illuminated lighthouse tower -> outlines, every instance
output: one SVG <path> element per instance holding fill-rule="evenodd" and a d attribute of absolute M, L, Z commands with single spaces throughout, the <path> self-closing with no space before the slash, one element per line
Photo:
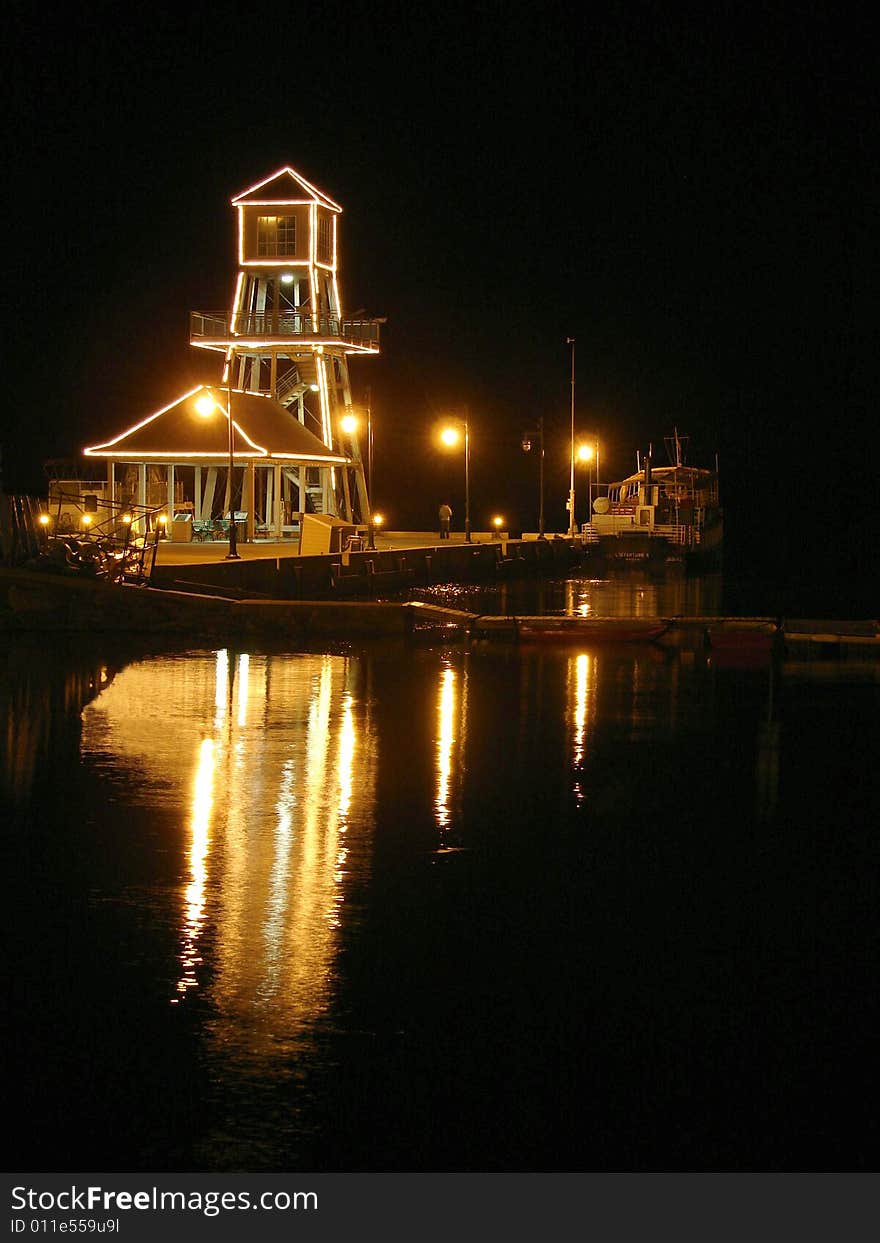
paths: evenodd
<path fill-rule="evenodd" d="M 350 459 L 352 466 L 323 471 L 301 465 L 288 468 L 288 474 L 312 509 L 364 522 L 370 513 L 358 434 L 343 431 L 342 418 L 353 410 L 348 365 L 349 354 L 378 354 L 381 319 L 345 318 L 341 301 L 338 266 L 338 223 L 342 208 L 292 168 L 285 166 L 231 200 L 238 217 L 238 272 L 230 313 L 192 312 L 190 344 L 226 353 L 223 382 L 238 391 L 262 394 L 275 399 L 329 448 Z"/>

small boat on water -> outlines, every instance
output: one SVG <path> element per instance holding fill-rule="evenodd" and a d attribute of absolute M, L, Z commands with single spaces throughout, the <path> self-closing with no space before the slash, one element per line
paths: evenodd
<path fill-rule="evenodd" d="M 685 463 L 687 437 L 680 437 L 676 428 L 667 442 L 670 465 L 654 466 L 651 452 L 639 459 L 636 473 L 608 485 L 606 494 L 597 496 L 592 503 L 591 521 L 582 526 L 582 540 L 605 560 L 614 564 L 680 562 L 696 568 L 711 569 L 720 567 L 723 536 L 723 515 L 719 499 L 718 470 L 691 466 Z"/>
<path fill-rule="evenodd" d="M 781 632 L 778 623 L 765 619 L 733 618 L 706 619 L 706 646 L 715 652 L 734 650 L 770 651 L 778 640 Z"/>
<path fill-rule="evenodd" d="M 477 638 L 499 637 L 523 643 L 583 643 L 589 645 L 600 643 L 652 643 L 669 630 L 670 622 L 662 618 L 641 619 L 637 618 L 526 615 L 522 616 L 482 616 L 474 619 L 470 626 L 471 636 Z"/>

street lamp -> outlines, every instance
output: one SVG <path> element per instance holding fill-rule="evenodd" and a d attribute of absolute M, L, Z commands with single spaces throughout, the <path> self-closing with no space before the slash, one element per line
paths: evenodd
<path fill-rule="evenodd" d="M 577 453 L 577 457 L 578 461 L 588 464 L 592 462 L 594 455 L 593 446 L 587 443 L 583 443 L 578 446 Z M 592 511 L 592 468 L 588 468 L 589 496 L 588 521 L 591 521 Z"/>
<path fill-rule="evenodd" d="M 545 540 L 544 503 L 544 420 L 541 416 L 536 423 L 539 435 L 539 527 L 538 540 Z M 532 443 L 529 434 L 525 433 L 522 438 L 522 448 L 524 452 L 530 452 Z"/>
<path fill-rule="evenodd" d="M 571 372 L 570 376 L 571 394 L 571 408 L 570 412 L 571 422 L 570 455 L 570 487 L 568 509 L 569 507 L 569 538 L 574 538 L 575 532 L 575 338 L 567 337 L 566 342 L 570 347 L 570 356 Z"/>
<path fill-rule="evenodd" d="M 459 423 L 464 432 L 465 466 L 465 541 L 471 544 L 469 477 L 469 427 L 467 406 Z M 458 443 L 460 436 L 460 426 L 451 424 L 444 427 L 440 434 L 441 442 L 448 447 L 455 447 Z"/>
<path fill-rule="evenodd" d="M 366 406 L 367 436 L 367 498 L 368 510 L 367 517 L 368 549 L 375 550 L 375 522 L 371 511 L 372 499 L 373 449 L 373 440 L 370 395 L 370 390 L 368 387 Z M 357 431 L 359 420 L 353 413 L 348 413 L 341 419 L 341 428 L 347 435 L 352 436 Z"/>
<path fill-rule="evenodd" d="M 587 442 L 581 444 L 578 448 L 578 459 L 589 463 L 595 461 L 596 481 L 596 496 L 599 492 L 599 439 L 595 435 L 591 443 Z M 588 520 L 592 523 L 593 501 L 593 491 L 592 468 L 589 477 L 589 509 Z"/>
<path fill-rule="evenodd" d="M 366 393 L 367 437 L 368 458 L 367 471 L 367 490 L 369 517 L 368 530 L 368 549 L 375 550 L 375 519 L 372 512 L 373 492 L 372 484 L 373 468 L 373 440 L 371 410 L 371 389 L 367 386 Z"/>
<path fill-rule="evenodd" d="M 225 560 L 241 559 L 237 549 L 237 531 L 233 506 L 234 437 L 232 414 L 232 363 L 233 357 L 231 353 L 227 373 L 227 388 L 228 408 L 226 412 L 228 419 L 229 476 L 227 489 L 228 509 L 230 517 L 229 536 L 229 550 Z M 222 407 L 210 394 L 204 393 L 195 402 L 196 411 L 203 417 L 208 417 L 218 410 L 223 411 Z"/>
<path fill-rule="evenodd" d="M 234 454 L 234 431 L 232 413 L 232 377 L 235 352 L 230 350 L 227 372 L 227 380 L 229 447 L 229 483 L 228 487 L 230 524 L 229 531 L 229 549 L 225 559 L 229 560 L 240 559 L 237 549 L 237 531 L 233 498 Z"/>

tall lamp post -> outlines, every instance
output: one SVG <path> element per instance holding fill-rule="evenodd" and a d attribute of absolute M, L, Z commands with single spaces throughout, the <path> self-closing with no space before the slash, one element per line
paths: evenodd
<path fill-rule="evenodd" d="M 592 506 L 593 496 L 592 473 L 592 463 L 594 456 L 593 444 L 583 443 L 578 446 L 577 453 L 578 461 L 588 464 L 588 477 L 589 499 L 588 522 L 592 522 Z"/>
<path fill-rule="evenodd" d="M 576 532 L 575 523 L 575 338 L 567 337 L 566 342 L 570 347 L 571 372 L 570 376 L 571 396 L 570 402 L 571 406 L 570 469 L 569 515 L 569 538 L 574 538 Z"/>
<path fill-rule="evenodd" d="M 544 499 L 544 421 L 543 416 L 538 419 L 537 426 L 539 437 L 539 527 L 538 540 L 545 540 Z M 527 432 L 522 439 L 522 450 L 528 453 L 531 449 L 531 439 Z"/>
<path fill-rule="evenodd" d="M 368 549 L 375 550 L 375 523 L 372 508 L 372 427 L 371 410 L 369 402 L 370 394 L 367 389 L 367 404 L 366 408 L 367 428 L 367 488 L 368 510 L 367 518 L 368 538 Z M 341 423 L 342 430 L 352 438 L 356 432 L 359 420 L 355 414 L 350 413 L 343 416 Z"/>
<path fill-rule="evenodd" d="M 465 407 L 460 423 L 464 431 L 465 467 L 465 541 L 471 544 L 470 502 L 469 485 L 469 421 L 468 408 Z M 449 447 L 454 447 L 458 442 L 460 433 L 458 425 L 448 425 L 442 429 L 440 436 L 442 443 Z"/>
<path fill-rule="evenodd" d="M 595 437 L 595 458 L 596 480 L 596 495 L 598 498 L 600 485 L 599 468 L 599 443 L 598 436 Z M 592 521 L 592 499 L 591 502 L 591 506 L 590 521 Z"/>
<path fill-rule="evenodd" d="M 373 491 L 372 487 L 373 467 L 373 440 L 371 410 L 371 387 L 366 388 L 367 439 L 368 462 L 367 469 L 367 488 L 369 513 L 368 518 L 368 549 L 375 550 L 375 525 L 373 511 Z"/>
<path fill-rule="evenodd" d="M 227 382 L 227 409 L 225 413 L 221 404 L 208 393 L 204 393 L 195 401 L 195 407 L 198 414 L 205 418 L 210 417 L 218 411 L 227 415 L 228 425 L 229 476 L 227 490 L 228 509 L 230 516 L 229 539 L 229 550 L 225 559 L 241 559 L 237 549 L 237 534 L 233 504 L 234 437 L 232 414 L 232 385 L 231 378 L 232 368 L 230 360 Z"/>
<path fill-rule="evenodd" d="M 234 458 L 234 433 L 232 413 L 232 379 L 234 363 L 234 350 L 231 349 L 227 371 L 228 424 L 229 440 L 229 466 L 228 503 L 230 521 L 229 534 L 229 549 L 225 560 L 241 559 L 237 549 L 237 531 L 233 498 Z"/>

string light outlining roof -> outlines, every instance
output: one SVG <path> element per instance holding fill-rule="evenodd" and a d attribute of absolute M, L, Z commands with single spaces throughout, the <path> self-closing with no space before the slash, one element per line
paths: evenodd
<path fill-rule="evenodd" d="M 289 166 L 285 166 L 240 193 L 231 200 L 233 206 L 260 205 L 287 205 L 304 202 L 317 204 L 336 213 L 342 213 L 342 207 Z"/>
<path fill-rule="evenodd" d="M 130 457 L 181 461 L 189 459 L 220 460 L 228 458 L 227 392 L 223 387 L 199 386 L 125 430 L 110 441 L 84 449 L 86 456 L 123 460 Z M 275 400 L 260 394 L 233 390 L 234 457 L 246 460 L 268 459 L 312 463 L 316 465 L 344 465 L 348 459 L 331 450 Z M 214 402 L 216 417 L 202 414 L 201 407 L 204 396 Z"/>

